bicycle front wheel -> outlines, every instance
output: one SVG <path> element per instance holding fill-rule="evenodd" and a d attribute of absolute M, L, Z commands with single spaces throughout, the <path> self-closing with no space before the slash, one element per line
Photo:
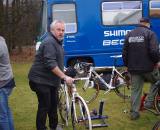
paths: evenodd
<path fill-rule="evenodd" d="M 131 80 L 130 82 L 131 79 L 129 73 L 126 71 L 124 71 L 120 74 L 122 75 L 117 74 L 114 79 L 115 90 L 114 88 L 114 90 L 116 94 L 120 97 L 124 99 L 129 99 L 130 97 L 131 92 L 130 91 L 130 86 L 131 88 L 130 84 Z"/>
<path fill-rule="evenodd" d="M 157 112 L 160 114 L 160 91 L 159 88 L 155 95 L 154 101 L 154 105 Z"/>
<path fill-rule="evenodd" d="M 154 125 L 152 129 L 153 130 L 160 130 L 160 121 L 157 121 Z"/>
<path fill-rule="evenodd" d="M 59 104 L 58 105 L 59 113 L 63 123 L 67 126 L 68 126 L 68 122 L 69 112 L 69 99 L 67 89 L 64 88 L 68 86 L 65 86 L 64 84 L 63 88 L 60 88 L 59 93 Z"/>
<path fill-rule="evenodd" d="M 78 96 L 76 98 L 75 96 L 75 101 L 72 102 L 71 113 L 72 122 L 73 130 L 85 130 L 87 129 L 92 130 L 92 126 L 91 119 L 88 107 L 86 103 L 82 97 Z"/>

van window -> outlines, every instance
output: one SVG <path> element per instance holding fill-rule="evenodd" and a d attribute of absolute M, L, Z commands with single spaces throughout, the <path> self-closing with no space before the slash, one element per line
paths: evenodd
<path fill-rule="evenodd" d="M 160 17 L 160 0 L 151 0 L 150 3 L 150 16 L 153 17 Z"/>
<path fill-rule="evenodd" d="M 132 24 L 138 24 L 139 19 L 142 17 L 142 2 L 140 1 L 119 1 L 117 2 L 102 2 L 102 19 L 103 25 L 115 25 Z"/>
<path fill-rule="evenodd" d="M 43 1 L 42 4 L 41 17 L 41 29 L 40 33 L 41 35 L 45 33 L 46 31 L 47 33 L 47 5 L 45 1 Z"/>
<path fill-rule="evenodd" d="M 73 33 L 77 32 L 77 26 L 76 19 L 75 4 L 54 4 L 52 8 L 52 19 L 53 21 L 57 19 L 59 20 L 63 20 L 65 23 L 65 33 Z"/>

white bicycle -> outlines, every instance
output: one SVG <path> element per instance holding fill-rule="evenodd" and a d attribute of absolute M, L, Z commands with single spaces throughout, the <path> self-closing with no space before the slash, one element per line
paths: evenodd
<path fill-rule="evenodd" d="M 65 82 L 63 83 L 59 91 L 59 111 L 62 121 L 68 126 L 69 115 L 71 111 L 71 115 L 73 130 L 83 130 L 87 129 L 92 130 L 92 124 L 89 110 L 87 105 L 84 99 L 79 95 L 77 90 L 76 87 L 76 83 L 72 84 L 72 86 L 67 86 Z"/>
<path fill-rule="evenodd" d="M 103 75 L 102 75 L 98 73 L 93 65 L 93 63 L 82 62 L 78 62 L 74 68 L 80 71 L 80 70 L 84 72 L 86 76 L 84 77 L 82 82 L 80 83 L 84 91 L 81 91 L 80 95 L 83 96 L 83 97 L 87 103 L 89 103 L 93 101 L 98 96 L 100 87 L 103 86 L 106 94 L 112 90 L 120 97 L 124 99 L 129 99 L 130 97 L 130 76 L 128 72 L 129 71 L 123 71 L 121 72 L 115 67 L 117 58 L 121 57 L 123 55 L 118 55 L 116 56 L 112 56 L 114 59 L 114 64 L 111 68 L 111 71 L 110 76 L 108 81 L 107 83 L 105 79 L 104 81 Z"/>

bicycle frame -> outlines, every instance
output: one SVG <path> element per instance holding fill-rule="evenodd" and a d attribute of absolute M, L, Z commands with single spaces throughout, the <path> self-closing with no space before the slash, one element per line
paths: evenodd
<path fill-rule="evenodd" d="M 110 90 L 115 89 L 115 86 L 113 86 L 113 81 L 115 74 L 118 74 L 122 79 L 123 77 L 119 71 L 114 67 L 116 66 L 112 66 L 112 70 L 110 82 L 108 83 L 100 76 L 102 75 L 100 75 L 96 72 L 94 67 L 91 66 L 89 72 L 88 77 L 88 79 L 85 84 L 84 87 L 86 89 L 88 85 L 89 81 L 89 80 L 93 73 L 105 86 L 106 87 L 106 91 L 105 94 L 109 92 Z M 87 79 L 87 78 L 83 78 L 86 79 Z"/>
<path fill-rule="evenodd" d="M 118 74 L 121 78 L 125 79 L 120 72 L 116 69 L 115 64 L 116 64 L 116 60 L 117 58 L 121 58 L 123 56 L 121 55 L 117 55 L 113 56 L 109 56 L 114 58 L 114 66 L 111 67 L 111 71 L 112 70 L 110 82 L 108 83 L 100 76 L 102 75 L 99 75 L 96 71 L 95 67 L 92 66 L 92 63 L 86 63 L 84 64 L 89 65 L 89 72 L 86 78 L 83 79 L 88 81 L 85 82 L 85 84 L 83 88 L 86 89 L 88 87 L 89 81 L 89 80 L 92 76 L 93 73 L 105 86 L 106 87 L 106 91 L 105 94 L 109 92 L 111 90 L 116 88 L 117 87 L 113 86 L 113 80 L 115 75 Z M 78 78 L 81 79 L 83 78 Z M 82 63 L 78 63 L 80 64 Z M 80 66 L 82 65 L 78 65 Z"/>

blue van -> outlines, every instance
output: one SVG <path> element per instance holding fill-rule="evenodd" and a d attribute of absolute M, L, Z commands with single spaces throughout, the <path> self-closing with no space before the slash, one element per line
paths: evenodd
<path fill-rule="evenodd" d="M 160 0 L 42 0 L 41 23 L 41 30 L 40 39 L 42 40 L 46 35 L 46 33 L 49 27 L 50 23 L 56 19 L 60 19 L 65 21 L 65 27 L 66 27 L 64 43 L 65 57 L 65 66 L 75 65 L 77 60 L 89 62 L 95 63 L 94 64 L 97 69 L 106 67 L 113 66 L 114 61 L 112 56 L 117 55 L 121 55 L 122 47 L 124 43 L 124 38 L 126 34 L 137 26 L 140 18 L 143 17 L 149 17 L 151 22 L 152 29 L 156 32 L 159 41 L 160 43 Z M 122 58 L 117 59 L 117 66 L 123 66 Z"/>

